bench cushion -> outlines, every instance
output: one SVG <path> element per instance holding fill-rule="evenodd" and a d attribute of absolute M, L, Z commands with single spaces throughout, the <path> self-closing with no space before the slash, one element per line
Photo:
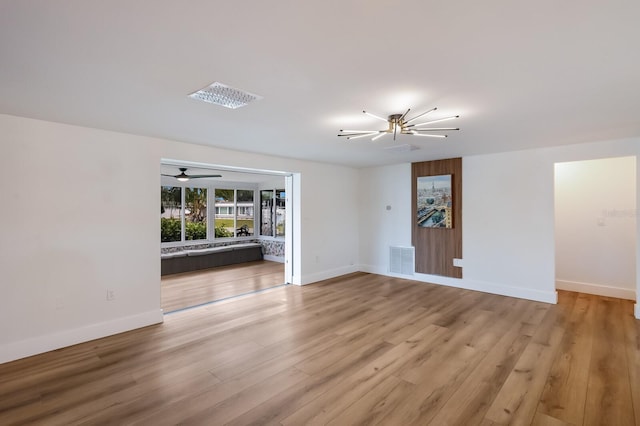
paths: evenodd
<path fill-rule="evenodd" d="M 161 259 L 167 259 L 181 257 L 186 257 L 187 255 L 187 253 L 183 251 L 179 251 L 181 252 L 166 253 L 162 253 L 161 255 Z"/>
<path fill-rule="evenodd" d="M 201 249 L 187 250 L 175 253 L 168 253 L 161 255 L 161 275 L 165 275 L 204 269 L 259 260 L 263 260 L 262 247 L 259 243 L 248 243 L 242 244 L 223 246 Z"/>
<path fill-rule="evenodd" d="M 228 251 L 232 251 L 232 249 L 228 246 L 222 246 L 220 247 L 215 247 L 202 249 L 192 250 L 187 250 L 186 252 L 187 256 L 197 256 L 208 255 L 208 254 L 224 252 Z"/>

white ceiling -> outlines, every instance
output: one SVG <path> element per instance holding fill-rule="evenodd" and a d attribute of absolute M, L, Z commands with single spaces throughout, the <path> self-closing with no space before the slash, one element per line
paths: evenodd
<path fill-rule="evenodd" d="M 102 1 L 0 0 L 0 113 L 16 115 L 241 150 L 362 167 L 627 137 L 640 136 L 640 1 L 580 1 L 492 2 L 331 0 L 317 1 L 232 1 L 192 0 L 185 2 L 172 0 Z M 460 114 L 460 131 L 443 140 L 402 136 L 396 144 L 412 143 L 422 149 L 402 154 L 382 150 L 394 143 L 389 137 L 382 138 L 380 143 L 362 139 L 348 142 L 336 136 L 340 128 L 378 127 L 380 122 L 362 115 L 363 108 L 383 116 L 411 108 L 417 113 L 436 106 L 442 114 Z M 216 81 L 260 95 L 264 98 L 236 111 L 188 99 L 189 93 Z"/>

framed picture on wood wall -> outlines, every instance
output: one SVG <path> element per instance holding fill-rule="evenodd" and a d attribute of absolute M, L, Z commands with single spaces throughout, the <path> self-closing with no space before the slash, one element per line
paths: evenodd
<path fill-rule="evenodd" d="M 430 228 L 453 228 L 453 208 L 452 185 L 452 175 L 422 176 L 417 178 L 417 206 L 416 219 L 419 227 Z"/>

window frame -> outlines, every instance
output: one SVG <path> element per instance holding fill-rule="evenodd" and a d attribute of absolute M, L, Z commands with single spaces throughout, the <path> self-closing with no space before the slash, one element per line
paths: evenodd
<path fill-rule="evenodd" d="M 191 181 L 185 182 L 172 182 L 168 179 L 162 178 L 160 184 L 161 192 L 163 187 L 177 187 L 181 188 L 181 207 L 180 211 L 181 229 L 181 241 L 164 242 L 160 241 L 162 248 L 186 246 L 218 242 L 250 240 L 258 238 L 260 235 L 255 232 L 259 226 L 258 219 L 256 214 L 257 208 L 256 199 L 259 195 L 260 191 L 257 185 L 249 185 L 229 182 L 221 184 L 199 185 Z M 186 188 L 199 188 L 207 190 L 207 238 L 196 240 L 186 240 L 186 225 L 185 214 Z M 215 237 L 215 193 L 216 189 L 234 189 L 233 215 L 234 223 L 234 237 Z M 237 236 L 237 216 L 238 212 L 237 201 L 237 190 L 247 190 L 253 192 L 253 227 L 254 231 L 252 236 Z"/>
<path fill-rule="evenodd" d="M 260 231 L 259 237 L 265 239 L 279 240 L 280 241 L 286 239 L 286 213 L 287 207 L 286 202 L 286 188 L 272 187 L 259 188 L 259 205 L 260 215 L 259 219 Z M 270 210 L 271 222 L 271 235 L 262 234 L 262 220 L 263 216 L 262 203 L 262 192 L 272 192 Z M 277 234 L 277 202 L 282 200 L 284 207 L 283 217 L 285 222 L 284 230 L 285 229 L 284 234 L 280 235 Z M 285 197 L 279 197 L 280 193 L 284 193 Z"/>

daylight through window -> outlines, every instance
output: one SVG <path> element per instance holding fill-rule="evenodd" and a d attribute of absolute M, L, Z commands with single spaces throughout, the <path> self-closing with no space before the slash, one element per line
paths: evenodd
<path fill-rule="evenodd" d="M 165 186 L 161 186 L 161 242 L 173 242 L 182 240 L 182 220 L 181 216 L 182 206 L 182 187 Z"/>
<path fill-rule="evenodd" d="M 260 224 L 261 235 L 266 236 L 285 237 L 286 201 L 286 194 L 284 189 L 278 189 L 274 190 L 260 190 L 261 201 Z"/>
<path fill-rule="evenodd" d="M 256 235 L 255 227 L 256 222 L 254 198 L 257 193 L 254 189 L 214 188 L 167 186 L 161 186 L 161 243 L 209 240 L 220 238 L 249 237 Z M 214 209 L 208 209 L 209 197 L 214 205 Z M 272 225 L 274 220 L 274 213 L 269 215 Z M 270 235 L 274 235 L 275 230 L 272 230 Z M 271 197 L 275 196 L 271 190 Z"/>

